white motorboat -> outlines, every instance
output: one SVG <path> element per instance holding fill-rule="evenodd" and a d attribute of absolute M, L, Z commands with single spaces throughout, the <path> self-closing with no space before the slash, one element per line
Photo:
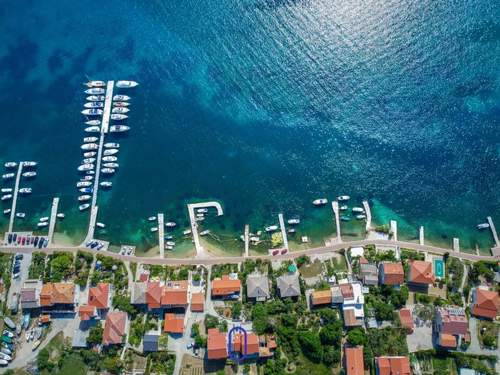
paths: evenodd
<path fill-rule="evenodd" d="M 138 83 L 134 81 L 122 80 L 120 80 L 115 83 L 115 85 L 116 87 L 121 88 L 132 88 L 138 86 Z"/>
<path fill-rule="evenodd" d="M 210 230 L 205 230 L 200 232 L 200 236 L 205 236 L 209 234 L 210 234 Z"/>
<path fill-rule="evenodd" d="M 348 210 L 348 206 L 347 205 L 343 205 L 338 208 L 342 211 L 344 211 Z"/>
<path fill-rule="evenodd" d="M 108 181 L 103 181 L 99 183 L 100 186 L 104 188 L 108 188 L 112 187 L 112 182 Z"/>
<path fill-rule="evenodd" d="M 166 245 L 165 248 L 167 250 L 173 250 L 174 248 L 175 247 L 171 246 Z"/>
<path fill-rule="evenodd" d="M 14 215 L 18 218 L 25 218 L 26 214 L 23 212 L 18 212 Z"/>
<path fill-rule="evenodd" d="M 202 213 L 197 213 L 196 216 L 198 218 L 203 218 L 204 216 L 204 214 Z"/>
<path fill-rule="evenodd" d="M 12 179 L 15 175 L 14 173 L 5 173 L 7 174 L 3 174 L 2 177 L 2 178 L 6 180 L 8 179 Z"/>
<path fill-rule="evenodd" d="M 149 231 L 153 232 L 157 232 L 158 231 L 158 227 L 153 227 L 149 229 L 151 230 Z"/>
<path fill-rule="evenodd" d="M 484 230 L 489 228 L 490 227 L 489 223 L 480 223 L 482 224 L 478 224 L 477 227 L 478 230 Z"/>
<path fill-rule="evenodd" d="M 108 168 L 118 168 L 120 164 L 111 162 L 109 163 L 105 163 L 104 162 L 103 167 Z"/>
<path fill-rule="evenodd" d="M 111 168 L 103 168 L 101 171 L 102 174 L 111 174 L 115 173 L 115 169 Z"/>
<path fill-rule="evenodd" d="M 78 205 L 80 206 L 78 207 L 80 211 L 82 211 L 87 209 L 91 206 L 90 205 L 89 203 L 85 203 L 85 204 Z"/>
<path fill-rule="evenodd" d="M 95 171 L 94 170 L 90 170 L 85 172 L 87 176 L 88 175 L 95 175 Z"/>
<path fill-rule="evenodd" d="M 15 162 L 7 162 L 4 164 L 5 168 L 15 168 L 17 165 L 17 163 Z"/>
<path fill-rule="evenodd" d="M 357 215 L 355 217 L 356 219 L 361 220 L 366 219 L 366 215 L 362 214 Z"/>
<path fill-rule="evenodd" d="M 104 223 L 98 222 L 97 221 L 96 226 L 99 228 L 104 229 L 106 226 Z"/>
<path fill-rule="evenodd" d="M 204 221 L 205 219 L 204 215 L 203 217 L 196 217 L 195 220 L 198 221 Z"/>
<path fill-rule="evenodd" d="M 22 163 L 23 167 L 36 167 L 38 163 L 34 161 L 23 161 Z"/>
<path fill-rule="evenodd" d="M 103 101 L 105 100 L 105 96 L 103 95 L 90 95 L 92 96 L 87 96 L 86 99 L 88 101 Z"/>
<path fill-rule="evenodd" d="M 129 102 L 121 101 L 117 102 L 115 102 L 112 104 L 116 107 L 127 107 L 131 104 Z"/>
<path fill-rule="evenodd" d="M 116 149 L 120 148 L 120 144 L 119 143 L 111 142 L 107 142 L 109 143 L 105 143 L 104 146 L 106 148 L 116 148 Z"/>
<path fill-rule="evenodd" d="M 149 218 L 148 216 L 148 221 L 153 222 L 151 221 L 156 221 L 157 219 L 157 217 L 155 216 L 150 216 Z"/>
<path fill-rule="evenodd" d="M 103 110 L 101 109 L 85 109 L 80 112 L 84 115 L 91 116 L 97 115 L 101 115 L 103 114 Z"/>
<path fill-rule="evenodd" d="M 8 209 L 4 209 L 3 212 L 4 215 L 10 214 L 11 210 L 9 207 Z"/>
<path fill-rule="evenodd" d="M 91 199 L 91 195 L 82 195 L 78 197 L 78 201 L 83 202 L 83 201 L 87 201 Z"/>
<path fill-rule="evenodd" d="M 77 169 L 82 172 L 87 171 L 93 170 L 95 166 L 95 165 L 91 163 L 88 163 L 80 165 Z"/>
<path fill-rule="evenodd" d="M 208 213 L 208 208 L 200 208 L 196 210 L 198 212 L 196 213 L 203 214 Z"/>
<path fill-rule="evenodd" d="M 37 222 L 37 227 L 44 227 L 48 226 L 49 223 L 47 222 L 39 222 L 38 224 Z"/>
<path fill-rule="evenodd" d="M 89 95 L 103 95 L 105 93 L 105 89 L 103 88 L 90 88 L 84 91 L 84 92 Z"/>
<path fill-rule="evenodd" d="M 65 214 L 63 213 L 58 213 L 57 212 L 56 217 L 60 219 L 64 219 L 65 218 Z"/>
<path fill-rule="evenodd" d="M 286 232 L 291 234 L 296 233 L 296 229 L 294 228 L 290 228 L 287 230 L 288 231 Z"/>
<path fill-rule="evenodd" d="M 168 246 L 175 246 L 175 242 L 171 241 L 166 241 L 166 243 L 164 243 Z M 202 235 L 201 233 L 204 233 L 202 232 L 199 234 Z"/>
<path fill-rule="evenodd" d="M 2 188 L 1 191 L 3 193 L 12 193 L 13 189 L 11 188 Z"/>
<path fill-rule="evenodd" d="M 79 189 L 79 192 L 84 193 L 93 193 L 93 189 L 90 187 L 83 187 Z"/>
<path fill-rule="evenodd" d="M 83 144 L 81 147 L 82 150 L 96 150 L 100 147 L 97 144 L 93 143 L 86 143 L 88 144 Z"/>
<path fill-rule="evenodd" d="M 28 187 L 23 188 L 19 189 L 19 193 L 22 194 L 28 194 L 32 193 L 32 188 Z"/>
<path fill-rule="evenodd" d="M 83 130 L 86 132 L 100 132 L 100 127 L 98 126 L 91 126 L 86 128 Z"/>
<path fill-rule="evenodd" d="M 364 209 L 361 207 L 353 207 L 352 210 L 353 213 L 364 213 Z"/>
<path fill-rule="evenodd" d="M 97 152 L 93 151 L 89 151 L 91 152 L 86 152 L 83 154 L 84 158 L 88 158 L 95 157 L 97 154 Z"/>
<path fill-rule="evenodd" d="M 183 235 L 187 235 L 191 234 L 191 229 L 187 229 L 183 231 Z"/>
<path fill-rule="evenodd" d="M 83 158 L 83 163 L 86 164 L 90 164 L 95 162 L 96 160 L 96 158 L 85 158 L 84 160 Z"/>
<path fill-rule="evenodd" d="M 344 195 L 337 197 L 337 200 L 340 201 L 346 201 L 350 200 L 350 196 L 346 195 Z"/>
<path fill-rule="evenodd" d="M 296 218 L 292 219 L 289 219 L 287 222 L 289 223 L 287 224 L 294 225 L 300 224 L 300 219 Z"/>
<path fill-rule="evenodd" d="M 114 95 L 113 97 L 113 101 L 127 101 L 131 99 L 129 96 L 125 95 Z"/>
<path fill-rule="evenodd" d="M 102 102 L 92 101 L 94 102 L 88 102 L 84 104 L 84 107 L 87 108 L 102 108 L 104 107 L 104 103 Z"/>
<path fill-rule="evenodd" d="M 319 206 L 326 205 L 328 202 L 329 201 L 325 198 L 321 198 L 319 199 L 315 199 L 312 203 L 314 204 L 312 205 Z"/>
<path fill-rule="evenodd" d="M 276 225 L 272 225 L 265 228 L 266 233 L 267 232 L 272 232 L 278 230 L 278 226 Z"/>
<path fill-rule="evenodd" d="M 109 156 L 117 154 L 120 151 L 117 149 L 106 149 L 103 151 L 103 155 L 105 156 Z"/>
<path fill-rule="evenodd" d="M 174 222 L 166 222 L 165 225 L 166 227 L 171 228 L 176 227 L 177 224 Z"/>
<path fill-rule="evenodd" d="M 90 120 L 85 122 L 86 125 L 95 126 L 97 126 L 101 124 L 101 120 L 93 119 L 95 120 Z"/>
<path fill-rule="evenodd" d="M 131 110 L 130 109 L 123 107 L 115 107 L 113 108 L 112 109 L 112 113 L 127 113 Z"/>
<path fill-rule="evenodd" d="M 129 130 L 130 128 L 129 126 L 121 125 L 111 125 L 109 129 L 110 132 L 125 132 Z"/>
<path fill-rule="evenodd" d="M 84 84 L 84 85 L 90 88 L 100 87 L 104 87 L 106 86 L 106 82 L 99 80 L 92 80 L 85 83 Z"/>
<path fill-rule="evenodd" d="M 86 175 L 88 176 L 83 176 L 81 179 L 81 181 L 91 181 L 95 178 L 92 176 Z"/>
<path fill-rule="evenodd" d="M 94 136 L 90 137 L 84 137 L 83 140 L 85 143 L 93 143 L 97 142 L 99 138 Z"/>
<path fill-rule="evenodd" d="M 37 172 L 33 171 L 27 171 L 29 172 L 24 172 L 23 171 L 22 176 L 26 178 L 31 178 L 36 176 L 37 174 Z"/>
<path fill-rule="evenodd" d="M 115 156 L 103 156 L 102 159 L 102 161 L 107 162 L 113 162 L 117 161 L 118 158 Z"/>
<path fill-rule="evenodd" d="M 45 222 L 49 221 L 49 217 L 42 217 L 38 220 L 41 222 Z"/>
<path fill-rule="evenodd" d="M 77 188 L 88 187 L 92 185 L 92 182 L 90 181 L 81 181 L 77 182 L 76 186 Z"/>
<path fill-rule="evenodd" d="M 112 114 L 111 114 L 110 118 L 113 120 L 123 120 L 128 118 L 128 116 L 123 114 L 118 114 L 114 113 Z"/>

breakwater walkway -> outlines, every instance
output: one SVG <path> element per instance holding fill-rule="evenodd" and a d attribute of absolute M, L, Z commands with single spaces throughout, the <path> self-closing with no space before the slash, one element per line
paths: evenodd
<path fill-rule="evenodd" d="M 195 246 L 196 252 L 196 257 L 202 258 L 208 256 L 200 242 L 198 230 L 198 223 L 196 219 L 196 210 L 203 208 L 210 208 L 215 207 L 217 211 L 217 216 L 223 216 L 223 211 L 222 207 L 220 203 L 215 201 L 208 201 L 210 202 L 205 202 L 189 204 L 187 205 L 191 227 L 192 234 Z"/>

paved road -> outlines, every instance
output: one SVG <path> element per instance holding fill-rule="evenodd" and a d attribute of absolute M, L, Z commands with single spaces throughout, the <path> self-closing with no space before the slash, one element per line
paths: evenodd
<path fill-rule="evenodd" d="M 26 280 L 27 280 L 32 257 L 31 253 L 27 253 L 29 254 L 24 254 L 23 258 L 20 262 L 20 273 L 19 277 L 15 279 L 13 277 L 11 280 L 11 285 L 8 292 L 8 297 L 7 299 L 9 308 L 16 300 L 20 299 L 20 292 L 23 285 Z"/>
<path fill-rule="evenodd" d="M 450 256 L 469 261 L 489 260 L 496 259 L 492 256 L 479 255 L 461 252 L 456 252 L 450 249 L 427 245 L 421 245 L 416 243 L 379 239 L 365 239 L 362 240 L 337 243 L 326 246 L 291 252 L 275 257 L 268 255 L 251 256 L 247 257 L 242 256 L 216 257 L 184 258 L 170 258 L 148 257 L 126 256 L 111 252 L 100 252 L 106 255 L 124 261 L 140 262 L 146 264 L 171 265 L 209 265 L 225 263 L 238 263 L 242 262 L 246 259 L 278 259 L 280 260 L 293 259 L 303 255 L 309 255 L 322 254 L 330 252 L 336 252 L 351 247 L 372 245 L 389 246 L 397 246 L 420 252 L 429 252 L 442 255 L 446 253 Z M 72 252 L 83 251 L 92 253 L 96 253 L 99 251 L 80 246 L 71 247 L 57 246 L 51 246 L 51 247 L 35 251 L 43 251 L 49 253 L 56 251 L 68 251 Z M 23 253 L 32 253 L 35 249 L 3 246 L 0 249 L 1 252 L 14 253 L 18 252 Z"/>

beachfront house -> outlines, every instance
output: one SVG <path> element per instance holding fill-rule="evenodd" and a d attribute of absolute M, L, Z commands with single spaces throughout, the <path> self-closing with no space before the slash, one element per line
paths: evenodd
<path fill-rule="evenodd" d="M 429 286 L 433 284 L 435 280 L 435 277 L 432 270 L 432 262 L 414 260 L 410 262 L 410 267 L 408 277 L 408 287 L 415 291 L 427 293 Z"/>

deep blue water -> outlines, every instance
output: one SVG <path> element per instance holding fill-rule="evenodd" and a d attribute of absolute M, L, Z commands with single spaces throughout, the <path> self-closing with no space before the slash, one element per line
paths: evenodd
<path fill-rule="evenodd" d="M 462 246 L 491 245 L 489 233 L 478 234 L 474 226 L 490 214 L 500 223 L 500 135 L 499 130 L 500 3 L 491 1 L 447 2 L 401 0 L 348 2 L 322 0 L 172 1 L 5 1 L 0 2 L 0 160 L 33 159 L 41 162 L 32 197 L 20 200 L 20 207 L 34 219 L 49 209 L 51 196 L 60 195 L 63 210 L 70 215 L 58 229 L 72 233 L 88 219 L 76 211 L 76 168 L 80 159 L 79 146 L 83 135 L 80 111 L 84 101 L 81 84 L 87 76 L 97 79 L 133 79 L 141 83 L 134 91 L 129 135 L 121 140 L 120 166 L 112 192 L 100 194 L 100 220 L 108 224 L 106 237 L 118 242 L 134 242 L 145 247 L 155 242 L 143 218 L 160 211 L 184 224 L 186 200 L 213 198 L 223 201 L 226 213 L 221 230 L 240 230 L 247 221 L 255 227 L 275 222 L 279 210 L 309 218 L 317 217 L 309 202 L 316 197 L 349 194 L 356 200 L 375 199 L 381 205 L 375 215 L 380 223 L 397 217 L 407 238 L 415 237 L 417 226 L 423 224 L 434 241 L 451 243 L 451 236 L 461 236 Z M 32 227 L 33 222 L 16 222 L 17 229 Z M 325 231 L 332 230 L 325 212 Z"/>

